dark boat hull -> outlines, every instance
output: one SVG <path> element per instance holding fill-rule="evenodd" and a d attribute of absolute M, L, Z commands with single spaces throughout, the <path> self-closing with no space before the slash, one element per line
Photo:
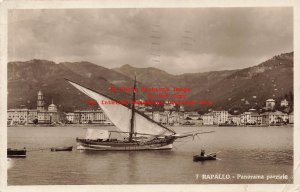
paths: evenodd
<path fill-rule="evenodd" d="M 63 147 L 51 148 L 52 153 L 53 152 L 66 151 L 72 151 L 73 147 L 73 146 L 69 147 Z"/>
<path fill-rule="evenodd" d="M 146 142 L 137 142 L 111 141 L 95 141 L 83 139 L 77 139 L 77 149 L 80 150 L 102 151 L 134 151 L 155 150 L 171 150 L 173 146 L 174 139 L 161 139 L 156 141 Z"/>
<path fill-rule="evenodd" d="M 193 161 L 201 161 L 212 160 L 216 160 L 216 155 L 215 154 L 213 155 L 206 155 L 204 156 L 196 155 L 193 157 Z"/>
<path fill-rule="evenodd" d="M 11 148 L 7 149 L 7 157 L 14 158 L 25 158 L 26 156 L 26 149 L 9 149 Z"/>

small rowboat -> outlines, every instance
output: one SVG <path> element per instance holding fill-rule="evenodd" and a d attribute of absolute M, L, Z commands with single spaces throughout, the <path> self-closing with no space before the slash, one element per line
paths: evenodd
<path fill-rule="evenodd" d="M 22 149 L 14 149 L 8 148 L 7 151 L 7 157 L 16 158 L 25 158 L 26 156 L 26 148 Z"/>
<path fill-rule="evenodd" d="M 71 147 L 57 147 L 53 148 L 55 147 L 51 148 L 52 153 L 53 152 L 60 151 L 72 151 L 73 147 L 74 146 L 69 146 Z"/>
<path fill-rule="evenodd" d="M 197 155 L 193 156 L 193 161 L 201 161 L 212 160 L 216 160 L 217 159 L 216 154 L 217 153 L 210 153 L 212 154 L 204 155 L 205 156 Z"/>

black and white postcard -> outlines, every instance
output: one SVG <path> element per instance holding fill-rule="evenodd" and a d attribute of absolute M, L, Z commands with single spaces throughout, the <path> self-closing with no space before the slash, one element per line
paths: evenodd
<path fill-rule="evenodd" d="M 118 191 L 156 190 L 193 191 L 260 191 L 264 189 L 261 184 L 269 191 L 299 191 L 297 172 L 300 157 L 297 140 L 299 133 L 296 115 L 299 108 L 299 70 L 296 65 L 299 54 L 297 28 L 299 24 L 299 1 L 293 1 L 231 1 L 215 2 L 202 1 L 173 2 L 119 1 L 3 1 L 1 7 L 1 189 L 9 191 L 39 190 Z"/>

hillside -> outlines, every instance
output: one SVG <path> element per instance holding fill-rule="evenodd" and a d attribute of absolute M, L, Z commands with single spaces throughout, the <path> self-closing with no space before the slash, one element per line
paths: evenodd
<path fill-rule="evenodd" d="M 44 94 L 46 103 L 48 106 L 53 98 L 55 104 L 57 104 L 60 109 L 64 111 L 70 111 L 74 109 L 86 109 L 94 106 L 87 105 L 87 101 L 91 99 L 80 92 L 66 81 L 64 78 L 66 78 L 79 83 L 88 87 L 119 99 L 130 98 L 130 95 L 122 92 L 112 93 L 109 90 L 110 86 L 114 84 L 132 86 L 133 82 L 130 78 L 107 69 L 87 62 L 65 63 L 55 64 L 54 62 L 42 60 L 33 60 L 25 62 L 13 62 L 8 64 L 8 108 L 17 108 L 23 105 L 29 108 L 36 108 L 37 91 L 41 89 Z"/>
<path fill-rule="evenodd" d="M 187 100 L 207 100 L 214 103 L 213 109 L 238 109 L 241 111 L 254 107 L 262 106 L 267 98 L 280 98 L 293 92 L 293 53 L 286 53 L 274 57 L 258 65 L 240 70 L 217 71 L 201 73 L 193 73 L 177 75 L 173 75 L 156 68 L 136 68 L 129 65 L 124 65 L 119 68 L 110 69 L 88 62 L 66 62 L 57 64 L 53 62 L 44 60 L 33 60 L 25 62 L 12 62 L 8 63 L 8 108 L 17 108 L 23 105 L 28 108 L 36 108 L 37 91 L 42 90 L 45 96 L 46 104 L 50 104 L 52 98 L 62 111 L 70 111 L 76 109 L 86 109 L 91 107 L 86 102 L 91 99 L 84 95 L 64 80 L 65 77 L 69 79 L 118 99 L 130 99 L 131 95 L 122 92 L 112 93 L 108 90 L 111 85 L 122 86 L 127 86 L 131 87 L 133 83 L 133 75 L 136 73 L 139 82 L 137 86 L 160 87 L 188 87 L 192 91 L 187 94 Z M 204 110 L 203 106 L 194 106 L 187 109 L 196 109 Z M 138 98 L 146 98 L 145 95 L 138 94 Z"/>
<path fill-rule="evenodd" d="M 293 92 L 293 52 L 276 56 L 258 65 L 240 70 L 217 71 L 202 73 L 193 73 L 178 75 L 172 75 L 158 69 L 152 68 L 136 68 L 129 65 L 125 65 L 119 68 L 114 68 L 114 70 L 128 76 L 132 74 L 136 73 L 140 81 L 144 84 L 151 84 L 151 83 L 163 86 L 174 87 L 172 86 L 183 87 L 189 87 L 192 91 L 187 95 L 189 100 L 207 100 L 213 102 L 214 104 L 213 108 L 231 110 L 238 109 L 242 111 L 246 110 L 252 107 L 256 108 L 264 106 L 264 101 L 269 98 L 279 99 Z M 194 106 L 189 109 L 199 109 L 199 106 Z M 159 77 L 154 83 L 153 81 L 153 77 Z"/>
<path fill-rule="evenodd" d="M 138 79 L 141 83 L 150 87 L 170 87 L 168 88 L 178 87 L 182 88 L 185 87 L 190 89 L 191 91 L 185 95 L 189 98 L 194 95 L 204 90 L 208 90 L 211 85 L 223 80 L 226 77 L 234 73 L 237 70 L 223 71 L 217 71 L 201 73 L 190 73 L 178 75 L 173 75 L 159 69 L 151 67 L 147 68 L 139 68 L 133 67 L 127 64 L 119 68 L 112 69 L 129 77 L 133 74 L 136 74 Z"/>
<path fill-rule="evenodd" d="M 269 98 L 279 99 L 293 92 L 293 53 L 287 53 L 272 58 L 256 66 L 240 70 L 224 78 L 220 83 L 216 83 L 212 85 L 209 91 L 202 91 L 192 96 L 191 99 L 202 98 L 212 100 L 215 104 L 215 108 L 231 110 L 229 109 L 248 109 L 252 107 L 257 108 L 265 105 L 265 100 Z"/>

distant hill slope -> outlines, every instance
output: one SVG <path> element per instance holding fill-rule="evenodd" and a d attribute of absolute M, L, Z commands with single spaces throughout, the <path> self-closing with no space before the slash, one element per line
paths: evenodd
<path fill-rule="evenodd" d="M 216 83 L 223 80 L 226 77 L 237 71 L 235 70 L 221 71 L 217 71 L 201 73 L 189 73 L 178 75 L 173 75 L 159 69 L 151 67 L 147 68 L 136 68 L 131 66 L 127 64 L 119 68 L 112 69 L 129 77 L 133 75 L 130 74 L 136 74 L 138 79 L 141 83 L 150 87 L 167 87 L 172 88 L 176 87 L 181 88 L 189 88 L 191 91 L 185 94 L 189 98 L 204 90 L 206 90 Z"/>
<path fill-rule="evenodd" d="M 212 100 L 215 104 L 216 108 L 224 109 L 237 108 L 246 108 L 258 106 L 262 107 L 266 99 L 270 98 L 279 99 L 287 94 L 293 93 L 293 53 L 287 53 L 272 58 L 256 66 L 240 70 L 226 77 L 221 81 L 212 85 L 208 91 L 204 90 L 192 96 L 191 99 L 203 98 Z"/>
<path fill-rule="evenodd" d="M 110 69 L 87 62 L 66 62 L 57 64 L 51 61 L 39 60 L 33 60 L 25 62 L 12 62 L 8 63 L 8 108 L 16 108 L 22 105 L 29 108 L 36 108 L 37 91 L 42 90 L 45 96 L 46 103 L 50 105 L 52 98 L 62 111 L 71 111 L 75 109 L 86 109 L 90 107 L 86 102 L 90 99 L 65 81 L 64 77 L 86 86 L 109 95 L 117 99 L 130 99 L 132 95 L 121 92 L 111 93 L 108 88 L 113 85 L 120 86 L 127 86 L 132 87 L 134 74 L 137 74 L 138 86 L 159 87 L 187 87 L 191 89 L 191 92 L 187 93 L 187 100 L 208 100 L 214 103 L 213 109 L 239 109 L 243 110 L 253 107 L 262 105 L 267 98 L 280 98 L 287 94 L 293 92 L 293 52 L 276 56 L 256 66 L 238 70 L 219 71 L 200 73 L 193 73 L 178 75 L 173 75 L 156 68 L 136 68 L 129 65 L 125 65 L 119 68 Z M 204 106 L 195 106 L 186 108 L 190 109 L 200 109 Z M 147 96 L 139 94 L 140 99 Z"/>
<path fill-rule="evenodd" d="M 40 60 L 33 60 L 25 62 L 12 62 L 8 64 L 8 108 L 16 108 L 21 106 L 19 105 L 24 105 L 29 108 L 36 108 L 37 91 L 41 89 L 44 94 L 47 106 L 48 106 L 53 98 L 55 104 L 57 104 L 60 109 L 66 111 L 70 111 L 74 109 L 85 109 L 91 107 L 87 102 L 90 98 L 86 96 L 71 85 L 63 78 L 66 78 L 72 80 L 95 90 L 100 91 L 117 99 L 129 99 L 131 96 L 123 92 L 111 93 L 109 89 L 111 85 L 118 84 L 116 85 L 132 86 L 133 80 L 123 75 L 103 67 L 97 66 L 97 65 L 85 62 L 69 63 L 64 63 L 56 64 L 50 61 Z"/>
<path fill-rule="evenodd" d="M 129 65 L 125 65 L 119 68 L 114 68 L 114 70 L 128 76 L 135 73 L 137 74 L 138 78 L 143 84 L 156 85 L 171 87 L 188 87 L 192 90 L 187 95 L 189 100 L 205 100 L 212 101 L 214 104 L 213 108 L 218 109 L 241 109 L 242 111 L 253 107 L 262 107 L 266 99 L 270 98 L 279 99 L 293 92 L 293 52 L 276 56 L 256 66 L 238 70 L 219 71 L 200 73 L 194 73 L 178 75 L 173 75 L 169 74 L 164 71 L 154 68 L 136 68 Z M 202 106 L 195 106 L 190 108 L 193 109 L 198 108 Z"/>

